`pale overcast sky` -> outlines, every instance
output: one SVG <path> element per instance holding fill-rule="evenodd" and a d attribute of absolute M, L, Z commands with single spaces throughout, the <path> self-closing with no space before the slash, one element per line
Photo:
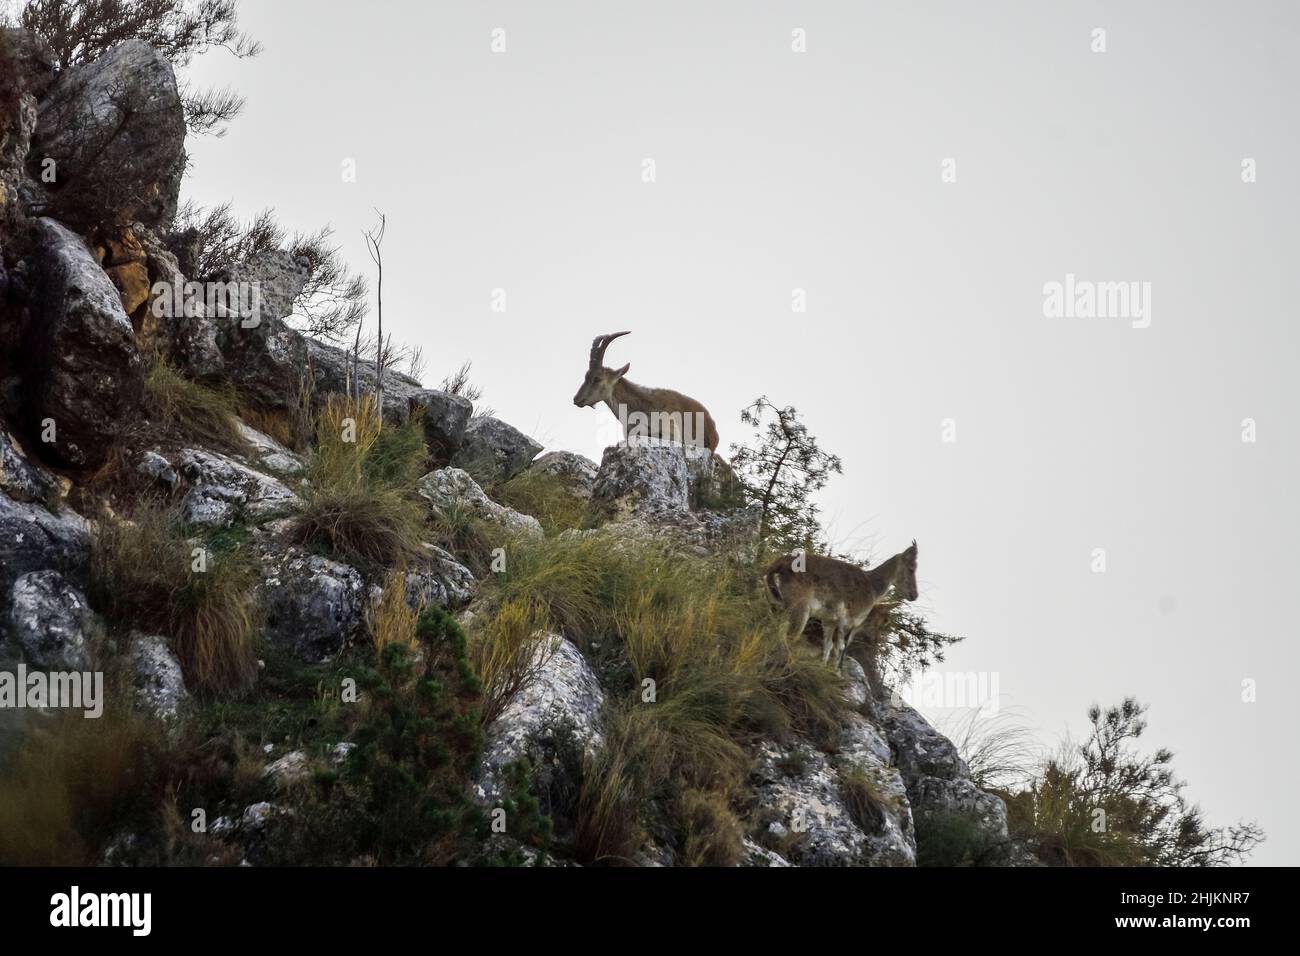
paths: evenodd
<path fill-rule="evenodd" d="M 997 673 L 1001 700 L 1050 742 L 1068 729 L 1081 736 L 1087 706 L 1135 695 L 1151 705 L 1148 747 L 1168 746 L 1212 823 L 1256 819 L 1269 834 L 1254 863 L 1300 864 L 1293 684 L 1300 658 L 1282 603 L 1298 576 L 1297 334 L 1292 291 L 1296 243 L 1300 9 L 1292 2 L 677 2 L 565 2 L 244 0 L 244 24 L 267 48 L 251 63 L 212 54 L 191 75 L 248 94 L 248 109 L 224 138 L 195 141 L 187 195 L 206 205 L 232 198 L 242 216 L 272 205 L 291 228 L 334 224 L 353 264 L 367 264 L 359 230 L 387 212 L 385 320 L 398 339 L 425 347 L 431 384 L 466 359 L 498 415 L 554 448 L 600 457 L 613 417 L 571 405 L 595 333 L 632 329 L 609 353 L 638 383 L 676 388 L 706 403 L 726 444 L 744 438 L 737 411 L 760 394 L 797 406 L 820 441 L 845 464 L 821 499 L 838 541 L 884 557 L 919 538 L 922 604 L 936 627 L 966 636 L 944 669 Z M 1044 285 L 1075 280 L 1150 283 L 1149 318 L 1045 316 Z M 792 313 L 794 289 L 806 290 L 807 312 Z M 1244 680 L 1257 681 L 1257 703 L 1242 702 Z M 344 161 L 356 161 L 357 182 L 342 182 Z M 507 311 L 491 311 L 495 289 L 505 290 Z M 1258 440 L 1242 441 L 1248 417 Z"/>

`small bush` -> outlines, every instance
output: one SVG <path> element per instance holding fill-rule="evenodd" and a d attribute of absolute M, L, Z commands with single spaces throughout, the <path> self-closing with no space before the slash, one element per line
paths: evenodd
<path fill-rule="evenodd" d="M 1005 850 L 1005 843 L 992 836 L 973 815 L 958 813 L 931 813 L 918 815 L 914 820 L 917 846 L 917 865 L 925 867 L 962 867 L 995 865 Z"/>
<path fill-rule="evenodd" d="M 186 379 L 162 359 L 156 359 L 150 368 L 145 380 L 146 400 L 153 416 L 187 436 L 208 445 L 238 451 L 244 450 L 245 444 L 235 418 L 236 403 L 233 390 L 206 385 Z"/>
<path fill-rule="evenodd" d="M 169 637 L 191 688 L 205 693 L 232 694 L 249 689 L 257 675 L 256 643 L 257 619 L 253 590 L 257 582 L 255 565 L 237 536 L 218 536 L 210 542 L 193 542 L 183 537 L 178 511 L 153 499 L 140 502 L 126 521 L 101 521 L 91 546 L 90 593 L 92 604 L 118 625 Z"/>
<path fill-rule="evenodd" d="M 367 862 L 377 864 L 445 864 L 469 858 L 478 842 L 489 834 L 484 815 L 468 798 L 468 785 L 483 742 L 478 712 L 481 688 L 468 663 L 466 637 L 453 618 L 434 607 L 421 614 L 418 627 L 419 653 L 395 642 L 387 645 L 374 668 L 362 668 L 358 678 L 363 698 L 355 707 L 352 737 L 356 745 L 338 771 L 321 775 L 297 793 L 293 812 L 273 819 L 264 864 L 330 864 Z"/>
<path fill-rule="evenodd" d="M 415 491 L 413 478 L 424 465 L 426 453 L 418 421 L 383 428 L 373 395 L 357 401 L 341 396 L 332 396 L 317 419 L 315 452 L 309 471 L 309 486 L 304 495 L 304 505 L 295 522 L 298 539 L 345 561 L 370 569 L 399 566 L 421 555 L 425 511 Z"/>
<path fill-rule="evenodd" d="M 470 645 L 470 658 L 473 668 L 484 688 L 482 719 L 485 727 L 495 720 L 519 691 L 535 677 L 550 655 L 546 633 L 547 623 L 544 611 L 525 601 L 515 600 L 498 609 L 483 626 L 475 629 Z"/>
<path fill-rule="evenodd" d="M 371 614 L 369 624 L 376 652 L 382 658 L 386 647 L 392 644 L 403 646 L 414 652 L 418 647 L 417 632 L 419 614 L 410 604 L 407 598 L 406 571 L 399 569 L 389 573 L 384 581 L 381 600 Z"/>

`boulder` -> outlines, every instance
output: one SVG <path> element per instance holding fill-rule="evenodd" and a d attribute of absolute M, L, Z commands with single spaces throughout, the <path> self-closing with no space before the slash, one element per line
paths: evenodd
<path fill-rule="evenodd" d="M 176 718 L 189 697 L 181 666 L 164 638 L 135 632 L 130 635 L 127 662 L 137 707 L 161 719 L 168 720 Z"/>
<path fill-rule="evenodd" d="M 350 566 L 292 547 L 285 548 L 272 543 L 262 547 L 262 581 L 259 587 L 260 602 L 266 613 L 266 633 L 272 642 L 289 649 L 303 661 L 319 663 L 333 658 L 356 637 L 362 628 L 369 595 L 359 572 Z"/>
<path fill-rule="evenodd" d="M 58 571 L 48 570 L 25 574 L 16 579 L 11 592 L 10 607 L 9 642 L 27 663 L 38 668 L 54 671 L 82 671 L 88 669 L 89 645 L 98 628 L 98 622 L 84 594 L 72 585 Z"/>
<path fill-rule="evenodd" d="M 595 674 L 577 648 L 558 634 L 540 635 L 534 662 L 535 673 L 487 729 L 473 797 L 482 807 L 495 807 L 503 795 L 503 773 L 506 766 L 528 756 L 535 740 L 561 721 L 577 745 L 588 755 L 594 755 L 603 742 L 601 718 L 605 697 Z"/>
<path fill-rule="evenodd" d="M 56 516 L 43 505 L 17 502 L 0 492 L 0 606 L 0 622 L 7 622 L 11 591 L 17 579 L 29 572 L 51 570 L 58 571 L 75 584 L 83 583 L 88 557 L 90 526 L 82 517 L 65 508 Z"/>
<path fill-rule="evenodd" d="M 333 394 L 345 394 L 349 380 L 350 350 L 327 344 L 308 338 L 306 344 L 314 388 L 314 399 L 320 403 Z M 406 421 L 410 414 L 413 398 L 424 389 L 417 380 L 394 369 L 388 369 L 384 375 L 385 389 L 383 401 L 383 414 L 386 421 L 398 423 Z M 363 394 L 373 393 L 376 379 L 373 361 L 362 361 L 356 370 Z"/>
<path fill-rule="evenodd" d="M 874 763 L 864 767 L 850 761 L 840 765 L 829 755 L 802 744 L 784 746 L 768 741 L 758 747 L 758 760 L 751 774 L 758 820 L 766 821 L 767 837 L 788 847 L 785 855 L 789 862 L 802 866 L 910 866 L 915 864 L 915 845 L 905 792 L 896 772 Z M 868 781 L 869 797 L 869 819 L 851 810 L 846 791 L 848 772 Z"/>
<path fill-rule="evenodd" d="M 183 449 L 177 459 L 177 469 L 189 487 L 184 507 L 187 521 L 192 524 L 210 527 L 227 527 L 237 520 L 262 521 L 284 515 L 299 505 L 301 499 L 283 483 L 223 454 L 197 449 Z"/>
<path fill-rule="evenodd" d="M 237 266 L 221 280 L 240 290 L 241 301 L 252 305 L 249 315 L 211 315 L 207 319 L 215 325 L 215 335 L 225 369 L 224 376 L 244 392 L 251 402 L 268 409 L 293 409 L 299 406 L 309 351 L 308 340 L 287 323 L 295 302 L 304 289 L 310 274 L 309 263 L 283 250 L 270 250 L 254 256 Z"/>
<path fill-rule="evenodd" d="M 458 511 L 465 511 L 498 527 L 508 535 L 522 534 L 539 538 L 544 534 L 540 523 L 534 518 L 499 504 L 489 499 L 478 484 L 465 472 L 457 468 L 445 468 L 430 473 L 421 478 L 417 485 L 417 492 L 429 501 L 435 511 L 445 515 Z"/>
<path fill-rule="evenodd" d="M 299 749 L 285 754 L 264 768 L 263 776 L 280 788 L 287 788 L 309 779 L 311 772 L 311 763 L 307 754 Z"/>
<path fill-rule="evenodd" d="M 513 427 L 493 417 L 481 417 L 471 420 L 465 430 L 462 446 L 451 459 L 451 465 L 467 472 L 479 481 L 490 483 L 506 481 L 526 468 L 541 450 L 542 446 Z"/>
<path fill-rule="evenodd" d="M 237 420 L 237 427 L 248 450 L 247 456 L 255 461 L 259 466 L 284 475 L 296 475 L 302 473 L 305 467 L 302 459 L 273 438 Z"/>
<path fill-rule="evenodd" d="M 174 490 L 180 486 L 180 478 L 176 471 L 168 460 L 156 451 L 144 451 L 138 458 L 136 466 L 136 472 L 154 481 L 159 485 L 169 490 Z"/>
<path fill-rule="evenodd" d="M 431 544 L 424 544 L 425 560 L 417 562 L 407 572 L 406 579 L 407 599 L 411 607 L 418 610 L 428 606 L 436 606 L 446 609 L 460 608 L 473 599 L 477 589 L 477 583 L 471 571 L 458 562 L 450 553 Z"/>
<path fill-rule="evenodd" d="M 225 367 L 225 360 L 220 348 L 217 319 L 209 315 L 205 295 L 187 294 L 187 281 L 185 272 L 170 246 L 139 224 L 135 224 L 134 233 L 144 250 L 151 293 L 157 293 L 137 323 L 144 336 L 156 343 L 171 363 L 187 377 L 196 380 L 219 378 Z"/>
<path fill-rule="evenodd" d="M 680 444 L 650 440 L 642 440 L 617 444 L 606 448 L 593 487 L 592 500 L 597 513 L 608 520 L 620 520 L 640 514 L 670 511 L 687 511 L 689 500 L 688 468 L 684 447 Z"/>
<path fill-rule="evenodd" d="M 567 451 L 553 451 L 538 457 L 526 470 L 531 473 L 538 473 L 550 476 L 562 482 L 575 497 L 585 501 L 592 498 L 598 471 L 596 464 L 583 456 Z"/>
<path fill-rule="evenodd" d="M 473 406 L 470 401 L 460 396 L 437 390 L 419 389 L 407 398 L 411 414 L 421 411 L 426 443 L 434 460 L 446 463 L 462 445 L 466 428 L 473 414 Z"/>
<path fill-rule="evenodd" d="M 41 313 L 30 334 L 25 353 L 28 357 L 27 414 L 30 434 L 43 434 L 49 421 L 53 423 L 55 440 L 48 445 L 49 455 L 74 468 L 91 469 L 103 464 L 124 425 L 139 419 L 144 375 L 144 368 L 130 320 L 124 311 L 119 294 L 81 239 L 65 227 L 47 218 L 36 221 L 41 275 L 38 298 Z"/>
<path fill-rule="evenodd" d="M 41 190 L 29 177 L 26 170 L 26 160 L 30 147 L 30 142 L 38 121 L 38 101 L 55 81 L 57 72 L 57 57 L 46 41 L 26 30 L 0 28 L 0 61 L 6 75 L 3 81 L 11 95 L 0 103 L 0 228 L 12 217 L 6 207 L 11 203 L 26 206 L 39 198 Z"/>
<path fill-rule="evenodd" d="M 73 67 L 62 73 L 40 103 L 39 120 L 32 139 L 28 165 L 32 178 L 38 181 L 52 159 L 55 181 L 45 183 L 52 204 L 50 211 L 60 219 L 86 229 L 105 223 L 124 223 L 135 219 L 151 226 L 169 223 L 175 214 L 185 162 L 184 142 L 186 131 L 184 109 L 171 62 L 140 40 L 127 40 L 94 61 Z"/>
<path fill-rule="evenodd" d="M 13 500 L 34 503 L 45 503 L 66 497 L 70 483 L 30 460 L 14 436 L 0 425 L 0 491 Z"/>

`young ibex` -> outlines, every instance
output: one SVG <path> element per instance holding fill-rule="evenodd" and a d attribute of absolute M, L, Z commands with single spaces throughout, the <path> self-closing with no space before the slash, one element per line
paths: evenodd
<path fill-rule="evenodd" d="M 916 580 L 917 545 L 914 540 L 909 548 L 869 570 L 832 558 L 799 554 L 779 558 L 765 572 L 765 582 L 773 603 L 789 611 L 787 640 L 801 636 L 810 616 L 821 621 L 823 633 L 823 662 L 828 663 L 833 645 L 839 654 L 837 668 L 842 668 L 846 647 L 867 623 L 873 609 L 879 606 L 892 586 L 903 600 L 914 601 L 918 595 Z"/>
<path fill-rule="evenodd" d="M 692 445 L 702 445 L 712 451 L 717 450 L 719 439 L 715 423 L 707 410 L 696 400 L 670 389 L 639 386 L 625 379 L 630 363 L 616 370 L 602 366 L 605 352 L 612 340 L 631 333 L 625 331 L 596 337 L 593 343 L 586 376 L 573 401 L 577 407 L 594 407 L 603 401 L 623 425 L 626 438 L 640 437 L 659 438 Z"/>

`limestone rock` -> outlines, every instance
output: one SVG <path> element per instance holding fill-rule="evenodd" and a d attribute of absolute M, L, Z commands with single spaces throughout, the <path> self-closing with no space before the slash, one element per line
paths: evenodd
<path fill-rule="evenodd" d="M 350 350 L 345 349 L 307 338 L 306 345 L 316 401 L 322 402 L 331 395 L 345 393 L 349 378 Z M 383 414 L 386 421 L 403 423 L 409 417 L 413 399 L 423 390 L 418 380 L 392 369 L 385 371 L 384 384 Z M 373 393 L 376 379 L 373 361 L 363 361 L 358 364 L 357 373 L 363 395 Z"/>
<path fill-rule="evenodd" d="M 66 497 L 69 485 L 68 481 L 57 476 L 42 466 L 32 461 L 19 444 L 16 437 L 0 426 L 0 491 L 14 500 L 32 503 L 42 503 Z"/>
<path fill-rule="evenodd" d="M 421 410 L 426 443 L 434 460 L 447 462 L 461 447 L 467 426 L 473 414 L 473 406 L 470 401 L 460 396 L 432 389 L 421 389 L 409 395 L 408 402 L 411 412 Z"/>
<path fill-rule="evenodd" d="M 557 721 L 563 721 L 573 735 L 575 742 L 591 755 L 603 744 L 601 721 L 604 695 L 595 674 L 576 647 L 558 635 L 543 635 L 536 650 L 534 678 L 525 685 L 504 710 L 488 727 L 474 797 L 481 806 L 492 807 L 501 798 L 502 774 L 505 767 L 527 755 L 531 739 Z"/>
<path fill-rule="evenodd" d="M 64 71 L 41 102 L 39 121 L 32 139 L 29 170 L 38 181 L 47 159 L 55 162 L 56 181 L 48 186 L 56 216 L 81 228 L 138 220 L 150 225 L 166 223 L 174 216 L 185 164 L 184 141 L 186 131 L 184 110 L 171 63 L 160 53 L 139 40 L 127 40 L 95 60 Z"/>
<path fill-rule="evenodd" d="M 360 573 L 350 566 L 293 547 L 285 548 L 273 543 L 262 548 L 263 580 L 259 588 L 261 603 L 266 613 L 266 630 L 271 641 L 289 648 L 302 660 L 315 663 L 331 659 L 360 633 L 369 596 Z"/>
<path fill-rule="evenodd" d="M 253 469 L 225 455 L 198 449 L 185 449 L 178 455 L 177 468 L 190 487 L 185 502 L 186 520 L 192 524 L 213 527 L 227 527 L 238 518 L 254 521 L 264 520 L 287 513 L 300 503 L 296 494 L 280 481 Z"/>
<path fill-rule="evenodd" d="M 90 536 L 90 526 L 81 516 L 65 508 L 59 515 L 52 514 L 44 505 L 17 502 L 0 492 L 0 606 L 0 622 L 7 621 L 11 589 L 18 578 L 30 572 L 52 570 L 59 572 L 75 584 L 82 582 L 86 568 Z"/>
<path fill-rule="evenodd" d="M 608 520 L 618 521 L 649 512 L 687 511 L 689 490 L 687 462 L 683 446 L 675 443 L 644 440 L 617 444 L 606 448 L 593 486 L 592 501 L 598 512 Z"/>
<path fill-rule="evenodd" d="M 445 468 L 429 473 L 419 480 L 417 488 L 419 494 L 428 500 L 436 511 L 447 514 L 456 509 L 467 510 L 478 517 L 499 527 L 508 535 L 523 534 L 540 538 L 543 533 L 540 523 L 535 519 L 492 501 L 466 472 L 456 468 Z"/>
<path fill-rule="evenodd" d="M 102 464 L 125 423 L 138 419 L 144 371 L 130 319 L 123 310 L 119 294 L 80 238 L 54 220 L 42 219 L 37 221 L 41 278 L 39 296 L 42 313 L 29 338 L 28 411 L 30 433 L 41 434 L 50 420 L 55 428 L 55 440 L 49 446 L 50 453 L 64 463 L 77 468 L 94 468 Z"/>
<path fill-rule="evenodd" d="M 450 461 L 452 465 L 467 472 L 480 482 L 504 482 L 525 469 L 542 449 L 541 445 L 511 426 L 495 418 L 486 416 L 471 420 L 465 430 L 462 445 Z"/>
<path fill-rule="evenodd" d="M 215 315 L 208 317 L 214 326 L 227 377 L 257 405 L 270 409 L 290 409 L 297 406 L 308 366 L 308 340 L 286 322 L 309 277 L 309 263 L 282 250 L 271 250 L 259 254 L 236 266 L 224 280 L 234 288 L 246 291 L 251 315 Z"/>
<path fill-rule="evenodd" d="M 84 594 L 68 582 L 58 571 L 49 570 L 25 574 L 16 580 L 11 591 L 9 639 L 29 665 L 52 671 L 81 671 L 87 669 L 89 644 L 99 626 Z"/>
<path fill-rule="evenodd" d="M 993 845 L 1002 845 L 1010 851 L 1005 803 L 999 797 L 981 790 L 970 780 L 969 770 L 954 744 L 935 729 L 914 709 L 897 699 L 882 702 L 883 728 L 896 755 L 897 766 L 905 782 L 908 799 L 918 822 L 930 815 L 960 815 L 969 817 L 983 830 Z"/>
<path fill-rule="evenodd" d="M 592 497 L 598 471 L 596 464 L 583 456 L 567 451 L 553 451 L 540 456 L 528 467 L 528 472 L 536 472 L 551 476 L 562 482 L 576 498 L 589 501 Z"/>
<path fill-rule="evenodd" d="M 169 720 L 177 717 L 189 696 L 180 664 L 163 637 L 135 632 L 130 636 L 130 645 L 127 658 L 133 683 L 133 689 L 138 706 L 157 717 Z"/>
<path fill-rule="evenodd" d="M 295 475 L 304 471 L 304 463 L 300 458 L 273 438 L 237 420 L 237 427 L 248 449 L 248 456 L 256 460 L 257 464 L 280 474 Z"/>
<path fill-rule="evenodd" d="M 424 561 L 418 562 L 407 571 L 406 584 L 408 603 L 417 610 L 427 606 L 436 606 L 449 609 L 461 607 L 473 599 L 477 589 L 477 583 L 472 572 L 461 564 L 449 552 L 430 544 L 424 544 Z"/>

